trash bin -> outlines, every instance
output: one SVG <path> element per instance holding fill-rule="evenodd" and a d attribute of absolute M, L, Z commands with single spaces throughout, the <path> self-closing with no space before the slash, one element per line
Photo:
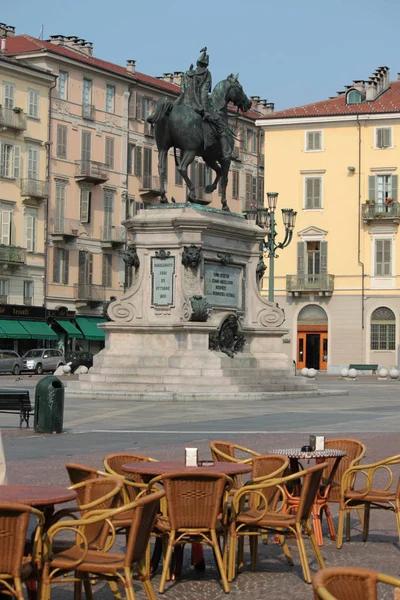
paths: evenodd
<path fill-rule="evenodd" d="M 35 393 L 34 430 L 39 433 L 61 433 L 63 429 L 64 395 L 64 384 L 57 377 L 51 376 L 46 376 L 37 383 Z"/>

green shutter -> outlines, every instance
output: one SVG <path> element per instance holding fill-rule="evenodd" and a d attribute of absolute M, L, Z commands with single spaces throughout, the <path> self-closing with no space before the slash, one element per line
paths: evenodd
<path fill-rule="evenodd" d="M 60 283 L 61 283 L 61 279 L 59 276 L 59 271 L 60 249 L 58 248 L 54 248 L 53 251 L 53 282 Z"/>
<path fill-rule="evenodd" d="M 392 175 L 392 182 L 391 180 L 392 186 L 392 196 L 395 202 L 396 201 L 397 203 L 398 199 L 398 175 Z"/>
<path fill-rule="evenodd" d="M 305 271 L 305 263 L 306 243 L 304 242 L 298 242 L 297 247 L 297 274 L 300 275 L 304 275 Z"/>
<path fill-rule="evenodd" d="M 370 175 L 368 178 L 368 186 L 369 190 L 368 197 L 369 200 L 375 200 L 376 194 L 376 179 L 374 175 Z"/>
<path fill-rule="evenodd" d="M 323 241 L 321 242 L 320 243 L 320 270 L 321 274 L 323 273 L 327 273 L 327 250 L 328 242 L 324 241 Z"/>
<path fill-rule="evenodd" d="M 66 284 L 68 284 L 69 280 L 69 250 L 64 250 L 64 279 L 63 283 Z"/>

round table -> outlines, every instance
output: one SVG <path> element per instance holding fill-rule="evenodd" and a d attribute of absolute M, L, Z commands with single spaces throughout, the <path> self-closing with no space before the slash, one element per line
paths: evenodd
<path fill-rule="evenodd" d="M 0 502 L 17 503 L 25 504 L 36 508 L 43 509 L 56 504 L 69 502 L 76 499 L 77 495 L 75 491 L 64 487 L 58 486 L 14 484 L 0 485 Z"/>
<path fill-rule="evenodd" d="M 158 476 L 167 473 L 178 471 L 191 473 L 223 473 L 229 476 L 248 473 L 252 471 L 252 464 L 245 464 L 229 462 L 217 462 L 211 466 L 186 467 L 184 461 L 160 461 L 158 462 L 135 462 L 124 464 L 121 468 L 128 473 L 137 473 L 143 475 L 149 475 Z"/>
<path fill-rule="evenodd" d="M 317 463 L 320 462 L 327 458 L 336 458 L 346 456 L 346 452 L 341 450 L 335 449 L 316 450 L 307 452 L 301 450 L 301 448 L 285 448 L 283 449 L 274 449 L 268 452 L 272 454 L 278 454 L 286 456 L 289 458 L 300 459 L 315 459 Z"/>

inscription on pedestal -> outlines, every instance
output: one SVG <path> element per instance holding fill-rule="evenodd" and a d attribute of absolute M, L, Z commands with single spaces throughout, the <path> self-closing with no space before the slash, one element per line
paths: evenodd
<path fill-rule="evenodd" d="M 170 257 L 163 259 L 156 257 L 152 257 L 151 260 L 152 288 L 152 305 L 160 307 L 171 306 L 174 300 L 173 288 L 174 284 L 175 262 L 175 257 Z"/>
<path fill-rule="evenodd" d="M 243 277 L 243 271 L 242 267 L 236 266 L 211 263 L 206 262 L 204 266 L 204 295 L 211 306 L 234 308 L 241 309 L 243 304 L 242 297 L 242 288 L 241 284 Z"/>

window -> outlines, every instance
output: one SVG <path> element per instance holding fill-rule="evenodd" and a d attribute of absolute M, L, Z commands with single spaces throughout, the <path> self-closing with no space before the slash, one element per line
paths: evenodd
<path fill-rule="evenodd" d="M 306 136 L 306 145 L 305 149 L 307 152 L 310 151 L 321 151 L 322 149 L 322 131 L 307 131 L 305 132 Z"/>
<path fill-rule="evenodd" d="M 143 150 L 143 186 L 146 188 L 151 187 L 152 183 L 152 149 L 145 147 Z"/>
<path fill-rule="evenodd" d="M 375 239 L 375 268 L 374 272 L 375 276 L 392 276 L 392 239 Z"/>
<path fill-rule="evenodd" d="M 252 176 L 250 173 L 246 173 L 246 210 L 256 206 L 257 200 L 257 178 Z"/>
<path fill-rule="evenodd" d="M 136 94 L 136 119 L 140 121 L 141 119 L 142 121 L 143 102 L 143 96 L 138 94 Z"/>
<path fill-rule="evenodd" d="M 81 223 L 90 223 L 91 203 L 91 199 L 92 193 L 91 188 L 82 187 L 80 193 L 80 219 Z"/>
<path fill-rule="evenodd" d="M 39 109 L 40 93 L 38 90 L 28 89 L 27 98 L 28 96 L 28 108 L 27 113 L 29 117 L 37 119 L 39 118 Z"/>
<path fill-rule="evenodd" d="M 232 170 L 232 197 L 236 199 L 239 197 L 239 171 Z"/>
<path fill-rule="evenodd" d="M 183 179 L 176 166 L 175 167 L 175 184 L 178 185 L 183 185 Z"/>
<path fill-rule="evenodd" d="M 54 248 L 53 261 L 53 282 L 57 283 L 61 283 L 68 284 L 69 272 L 69 251 L 65 249 L 61 248 Z"/>
<path fill-rule="evenodd" d="M 67 134 L 68 128 L 64 125 L 57 124 L 57 133 L 56 154 L 57 158 L 66 159 L 67 157 Z"/>
<path fill-rule="evenodd" d="M 114 169 L 114 138 L 109 137 L 105 137 L 105 162 L 108 167 L 112 170 Z"/>
<path fill-rule="evenodd" d="M 153 105 L 153 102 L 151 98 L 143 97 L 142 104 L 142 120 L 146 121 L 147 117 L 151 114 Z"/>
<path fill-rule="evenodd" d="M 378 126 L 375 130 L 376 134 L 375 143 L 376 148 L 388 148 L 392 147 L 392 128 L 390 127 L 378 128 Z"/>
<path fill-rule="evenodd" d="M 361 91 L 357 90 L 350 90 L 347 94 L 346 99 L 346 103 L 349 104 L 360 104 L 362 99 Z"/>
<path fill-rule="evenodd" d="M 24 281 L 24 296 L 23 303 L 26 305 L 32 305 L 33 299 L 33 282 L 31 281 Z"/>
<path fill-rule="evenodd" d="M 327 273 L 327 253 L 328 245 L 326 241 L 304 241 L 298 242 L 297 249 L 297 274 L 300 275 L 305 276 L 307 285 L 317 283 L 319 275 Z"/>
<path fill-rule="evenodd" d="M 398 197 L 398 175 L 373 175 L 369 176 L 369 188 L 368 199 L 374 201 L 378 204 L 384 204 L 387 199 L 390 198 L 397 203 Z"/>
<path fill-rule="evenodd" d="M 7 303 L 8 301 L 8 280 L 4 279 L 0 279 L 0 303 Z"/>
<path fill-rule="evenodd" d="M 61 70 L 59 71 L 58 82 L 58 97 L 61 99 L 67 100 L 68 98 L 68 72 Z"/>
<path fill-rule="evenodd" d="M 37 211 L 34 209 L 26 209 L 24 216 L 24 230 L 25 246 L 28 252 L 35 252 L 36 248 L 36 242 L 37 220 Z"/>
<path fill-rule="evenodd" d="M 103 254 L 103 260 L 102 281 L 102 285 L 105 287 L 112 287 L 112 255 L 110 254 Z"/>
<path fill-rule="evenodd" d="M 56 180 L 55 198 L 54 217 L 54 232 L 64 232 L 65 211 L 66 195 L 66 182 L 62 180 Z"/>
<path fill-rule="evenodd" d="M 13 212 L 3 205 L 0 209 L 0 243 L 4 245 L 10 245 L 11 243 L 12 220 Z"/>
<path fill-rule="evenodd" d="M 84 284 L 89 286 L 92 285 L 93 275 L 93 254 L 87 251 L 79 251 L 79 270 L 78 281 L 80 285 Z"/>
<path fill-rule="evenodd" d="M 395 330 L 396 327 L 395 318 L 393 311 L 386 307 L 379 307 L 372 313 L 371 320 L 371 339 L 370 346 L 371 350 L 395 350 L 396 335 Z"/>
<path fill-rule="evenodd" d="M 259 205 L 263 205 L 264 203 L 264 177 L 259 177 L 258 180 L 257 203 L 258 202 Z"/>
<path fill-rule="evenodd" d="M 136 146 L 135 155 L 135 159 L 134 172 L 135 176 L 140 177 L 141 177 L 142 173 L 142 147 L 138 146 Z"/>
<path fill-rule="evenodd" d="M 4 82 L 3 85 L 3 107 L 7 109 L 13 109 L 15 106 L 15 84 L 6 82 Z"/>
<path fill-rule="evenodd" d="M 27 175 L 28 179 L 38 180 L 38 174 L 39 168 L 38 164 L 39 158 L 39 151 L 37 147 L 30 146 L 27 150 Z"/>
<path fill-rule="evenodd" d="M 113 85 L 107 84 L 106 87 L 106 112 L 110 113 L 114 113 L 115 111 L 115 86 Z"/>
<path fill-rule="evenodd" d="M 114 190 L 104 189 L 104 206 L 103 225 L 104 229 L 103 234 L 103 239 L 108 240 L 112 240 L 112 230 L 114 223 Z"/>
<path fill-rule="evenodd" d="M 20 147 L 11 144 L 6 142 L 0 142 L 0 177 L 15 178 L 19 178 L 20 174 Z"/>
<path fill-rule="evenodd" d="M 305 177 L 305 201 L 304 205 L 305 209 L 317 209 L 322 208 L 322 177 Z"/>
<path fill-rule="evenodd" d="M 135 144 L 128 143 L 128 165 L 127 167 L 128 173 L 129 174 L 133 175 L 134 171 L 134 160 Z"/>
<path fill-rule="evenodd" d="M 257 136 L 255 131 L 251 129 L 247 129 L 246 132 L 246 146 L 245 148 L 247 152 L 256 153 L 257 151 Z"/>
<path fill-rule="evenodd" d="M 126 209 L 125 214 L 127 219 L 134 217 L 139 211 L 144 209 L 144 203 L 140 202 L 136 202 L 134 198 L 128 198 L 126 202 Z"/>
<path fill-rule="evenodd" d="M 82 94 L 82 101 L 83 105 L 90 105 L 92 102 L 92 80 L 90 80 L 85 78 L 83 79 Z"/>
<path fill-rule="evenodd" d="M 91 132 L 86 130 L 82 130 L 81 143 L 81 152 L 82 168 L 89 170 L 90 166 L 91 165 L 85 164 L 91 161 Z"/>

